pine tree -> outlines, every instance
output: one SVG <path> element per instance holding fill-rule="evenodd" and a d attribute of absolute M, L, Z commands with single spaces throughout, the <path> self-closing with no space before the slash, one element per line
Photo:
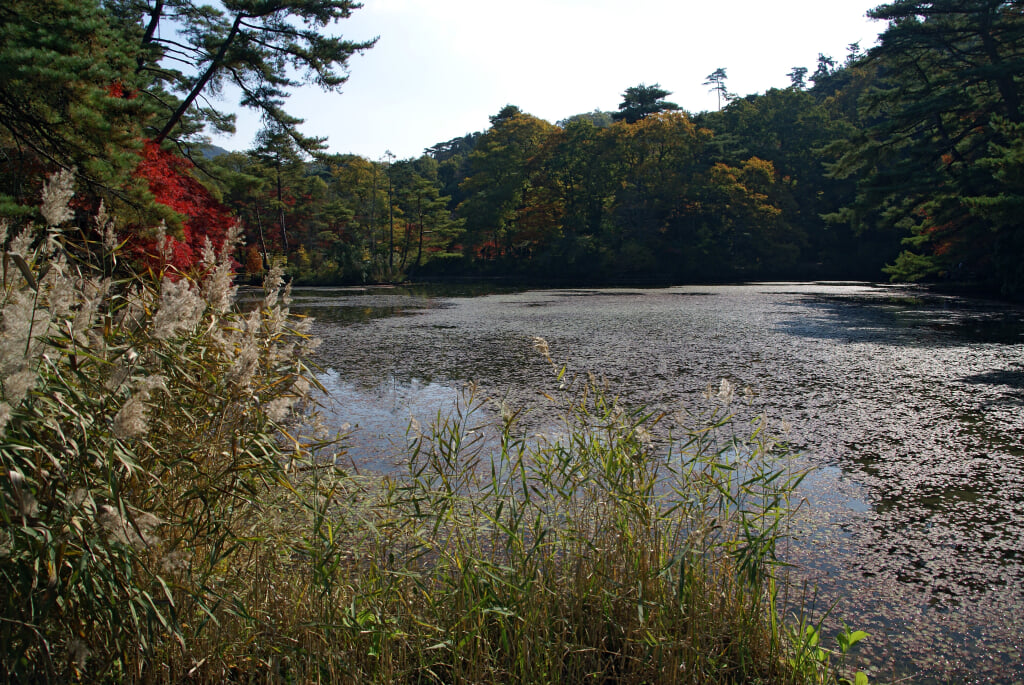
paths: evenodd
<path fill-rule="evenodd" d="M 146 117 L 142 101 L 124 97 L 123 84 L 132 79 L 135 63 L 132 43 L 109 23 L 108 16 L 96 0 L 6 0 L 0 4 L 0 182 L 0 206 L 7 215 L 25 214 L 24 205 L 36 203 L 43 174 L 59 168 L 75 168 L 80 196 L 91 191 L 138 201 L 146 186 L 131 179 L 142 145 L 141 127 Z"/>
<path fill-rule="evenodd" d="M 192 139 L 208 123 L 219 129 L 232 130 L 233 116 L 216 110 L 204 97 L 230 83 L 241 92 L 240 106 L 254 109 L 275 126 L 294 132 L 301 121 L 289 116 L 283 106 L 290 89 L 300 85 L 315 85 L 329 91 L 339 91 L 347 79 L 346 65 L 349 57 L 373 46 L 374 40 L 353 42 L 327 32 L 339 21 L 348 17 L 362 5 L 351 0 L 236 0 L 221 4 L 204 4 L 190 0 L 110 0 L 111 11 L 121 20 L 125 34 L 136 37 L 136 70 L 141 90 L 160 112 L 148 137 L 156 141 Z M 295 136 L 296 143 L 305 139 Z"/>
<path fill-rule="evenodd" d="M 860 101 L 870 126 L 835 169 L 837 174 L 860 177 L 858 202 L 853 214 L 905 231 L 907 252 L 889 269 L 894 278 L 915 279 L 937 275 L 958 279 L 983 280 L 1008 292 L 1017 291 L 1012 270 L 998 256 L 1007 245 L 1020 245 L 1020 223 L 995 222 L 981 199 L 1022 193 L 1001 173 L 1003 152 L 1012 146 L 1024 113 L 1021 93 L 1024 84 L 1024 3 L 993 0 L 902 0 L 873 9 L 870 16 L 890 22 L 878 45 L 867 57 L 878 66 L 879 79 Z"/>
<path fill-rule="evenodd" d="M 651 86 L 643 84 L 628 88 L 623 94 L 623 102 L 618 105 L 619 112 L 612 113 L 612 119 L 616 121 L 625 121 L 629 123 L 635 123 L 648 116 L 663 111 L 672 111 L 680 109 L 678 105 L 663 99 L 672 94 L 662 88 L 657 83 Z"/>

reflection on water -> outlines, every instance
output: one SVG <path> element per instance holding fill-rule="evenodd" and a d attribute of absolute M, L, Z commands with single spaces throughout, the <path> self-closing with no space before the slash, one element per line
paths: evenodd
<path fill-rule="evenodd" d="M 535 406 L 539 391 L 552 388 L 550 370 L 532 349 L 531 336 L 545 336 L 555 357 L 574 371 L 599 372 L 628 403 L 656 408 L 700 407 L 703 387 L 724 377 L 755 392 L 754 410 L 793 423 L 792 436 L 812 463 L 823 467 L 804 483 L 812 515 L 801 520 L 801 539 L 787 552 L 820 588 L 822 599 L 839 598 L 836 614 L 873 634 L 861 656 L 879 670 L 905 658 L 935 678 L 983 682 L 1024 682 L 1024 377 L 1024 318 L 1019 308 L 898 287 L 857 284 L 759 284 L 692 288 L 433 293 L 430 289 L 297 290 L 295 307 L 317 318 L 325 383 L 334 392 L 333 420 L 360 425 L 367 435 L 354 451 L 364 459 L 387 449 L 391 435 L 402 441 L 411 415 L 421 421 L 453 407 L 460 387 L 469 380 L 516 406 Z"/>
<path fill-rule="evenodd" d="M 455 406 L 460 397 L 460 391 L 450 386 L 416 379 L 407 382 L 391 377 L 383 379 L 376 385 L 367 387 L 344 380 L 337 371 L 330 369 L 318 376 L 328 394 L 319 400 L 322 404 L 321 410 L 327 425 L 336 428 L 348 425 L 345 430 L 352 432 L 345 442 L 345 459 L 358 467 L 370 467 L 387 471 L 407 453 L 410 440 L 417 434 L 413 428 L 413 421 L 427 427 L 441 415 L 449 413 Z"/>

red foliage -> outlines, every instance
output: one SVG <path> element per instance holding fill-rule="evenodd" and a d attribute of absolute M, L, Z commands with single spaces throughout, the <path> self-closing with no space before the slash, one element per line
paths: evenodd
<path fill-rule="evenodd" d="M 195 265 L 200 257 L 205 238 L 209 238 L 215 248 L 219 248 L 228 230 L 236 220 L 223 205 L 216 201 L 206 188 L 189 173 L 193 165 L 190 161 L 162 149 L 157 143 L 146 141 L 143 152 L 143 161 L 138 165 L 137 173 L 148 181 L 149 188 L 157 201 L 185 217 L 182 240 L 171 238 L 173 255 L 170 264 L 180 270 L 186 270 Z M 138 246 L 145 254 L 155 254 L 157 245 L 151 241 Z"/>
<path fill-rule="evenodd" d="M 476 246 L 474 249 L 478 258 L 484 260 L 491 260 L 499 258 L 504 252 L 500 245 L 493 239 L 491 239 Z"/>
<path fill-rule="evenodd" d="M 107 87 L 107 92 L 110 97 L 118 99 L 127 97 L 132 100 L 135 96 L 134 95 L 126 96 L 126 91 L 122 82 L 120 81 L 115 81 L 108 86 Z"/>
<path fill-rule="evenodd" d="M 940 225 L 931 225 L 924 229 L 924 233 L 928 234 L 932 242 L 932 251 L 935 256 L 942 256 L 951 252 L 959 241 L 956 223 L 951 221 Z"/>

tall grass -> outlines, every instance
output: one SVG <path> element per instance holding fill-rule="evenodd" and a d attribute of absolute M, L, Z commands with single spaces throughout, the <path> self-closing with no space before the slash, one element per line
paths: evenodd
<path fill-rule="evenodd" d="M 517 434 L 514 416 L 501 420 L 495 440 L 486 440 L 487 403 L 472 395 L 456 415 L 440 418 L 432 430 L 416 437 L 405 474 L 387 479 L 379 492 L 367 487 L 359 520 L 352 520 L 350 501 L 340 501 L 324 510 L 346 525 L 331 540 L 339 549 L 359 550 L 359 559 L 338 572 L 326 623 L 349 628 L 336 638 L 328 673 L 355 681 L 440 682 L 800 682 L 786 660 L 788 645 L 772 630 L 769 616 L 774 550 L 798 475 L 788 472 L 780 447 L 758 430 L 744 441 L 729 433 L 725 414 L 715 414 L 706 426 L 686 431 L 668 452 L 656 447 L 647 430 L 658 417 L 623 411 L 598 385 L 585 378 L 558 397 L 563 423 L 555 437 L 531 443 Z"/>
<path fill-rule="evenodd" d="M 815 626 L 783 627 L 777 552 L 802 474 L 793 470 L 786 445 L 771 438 L 763 421 L 738 426 L 728 413 L 731 385 L 709 393 L 714 408 L 699 416 L 671 417 L 627 410 L 593 377 L 570 378 L 538 338 L 537 349 L 549 361 L 557 388 L 547 396 L 560 423 L 528 438 L 520 414 L 470 391 L 456 410 L 427 428 L 411 426 L 404 470 L 380 476 L 341 469 L 303 406 L 312 380 L 302 360 L 310 345 L 306 323 L 289 315 L 278 274 L 271 274 L 261 304 L 246 314 L 234 309 L 228 246 L 193 274 L 153 273 L 119 281 L 108 278 L 120 254 L 108 218 L 100 216 L 92 233 L 70 240 L 63 234 L 70 178 L 48 185 L 42 228 L 28 228 L 5 243 L 2 335 L 3 367 L 0 564 L 0 662 L 4 679 L 22 681 L 464 683 L 795 683 L 835 681 Z"/>
<path fill-rule="evenodd" d="M 235 610 L 238 592 L 229 567 L 250 562 L 259 546 L 252 524 L 266 493 L 279 487 L 290 450 L 280 430 L 291 407 L 310 387 L 301 352 L 308 339 L 301 322 L 289 317 L 281 299 L 280 274 L 270 276 L 262 308 L 245 315 L 232 310 L 231 239 L 218 256 L 208 245 L 201 268 L 191 275 L 159 270 L 124 279 L 113 221 L 101 211 L 87 231 L 69 225 L 72 177 L 63 173 L 46 184 L 41 211 L 44 224 L 23 226 L 8 238 L 9 224 L 0 225 L 3 260 L 0 338 L 0 518 L 0 633 L 2 670 L 9 679 L 60 682 L 70 678 L 149 679 L 168 643 L 188 651 L 190 640 L 214 626 L 219 613 Z"/>

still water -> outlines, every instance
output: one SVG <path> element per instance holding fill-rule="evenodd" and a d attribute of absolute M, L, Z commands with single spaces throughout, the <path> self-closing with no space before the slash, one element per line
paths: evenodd
<path fill-rule="evenodd" d="M 789 437 L 818 471 L 804 483 L 807 508 L 786 557 L 794 563 L 818 614 L 836 602 L 831 614 L 872 635 L 857 657 L 878 681 L 914 674 L 913 682 L 1024 682 L 1024 310 L 1009 305 L 940 295 L 908 287 L 818 283 L 630 289 L 593 289 L 490 292 L 404 288 L 296 290 L 293 309 L 316 317 L 322 380 L 332 394 L 327 417 L 359 427 L 352 439 L 351 458 L 365 468 L 389 468 L 389 458 L 400 454 L 411 417 L 423 423 L 453 408 L 467 382 L 515 406 L 531 406 L 550 381 L 550 370 L 532 348 L 532 336 L 546 337 L 556 360 L 573 370 L 598 372 L 628 404 L 672 411 L 680 406 L 699 407 L 706 384 L 726 378 L 753 391 L 751 406 L 791 425 Z"/>

